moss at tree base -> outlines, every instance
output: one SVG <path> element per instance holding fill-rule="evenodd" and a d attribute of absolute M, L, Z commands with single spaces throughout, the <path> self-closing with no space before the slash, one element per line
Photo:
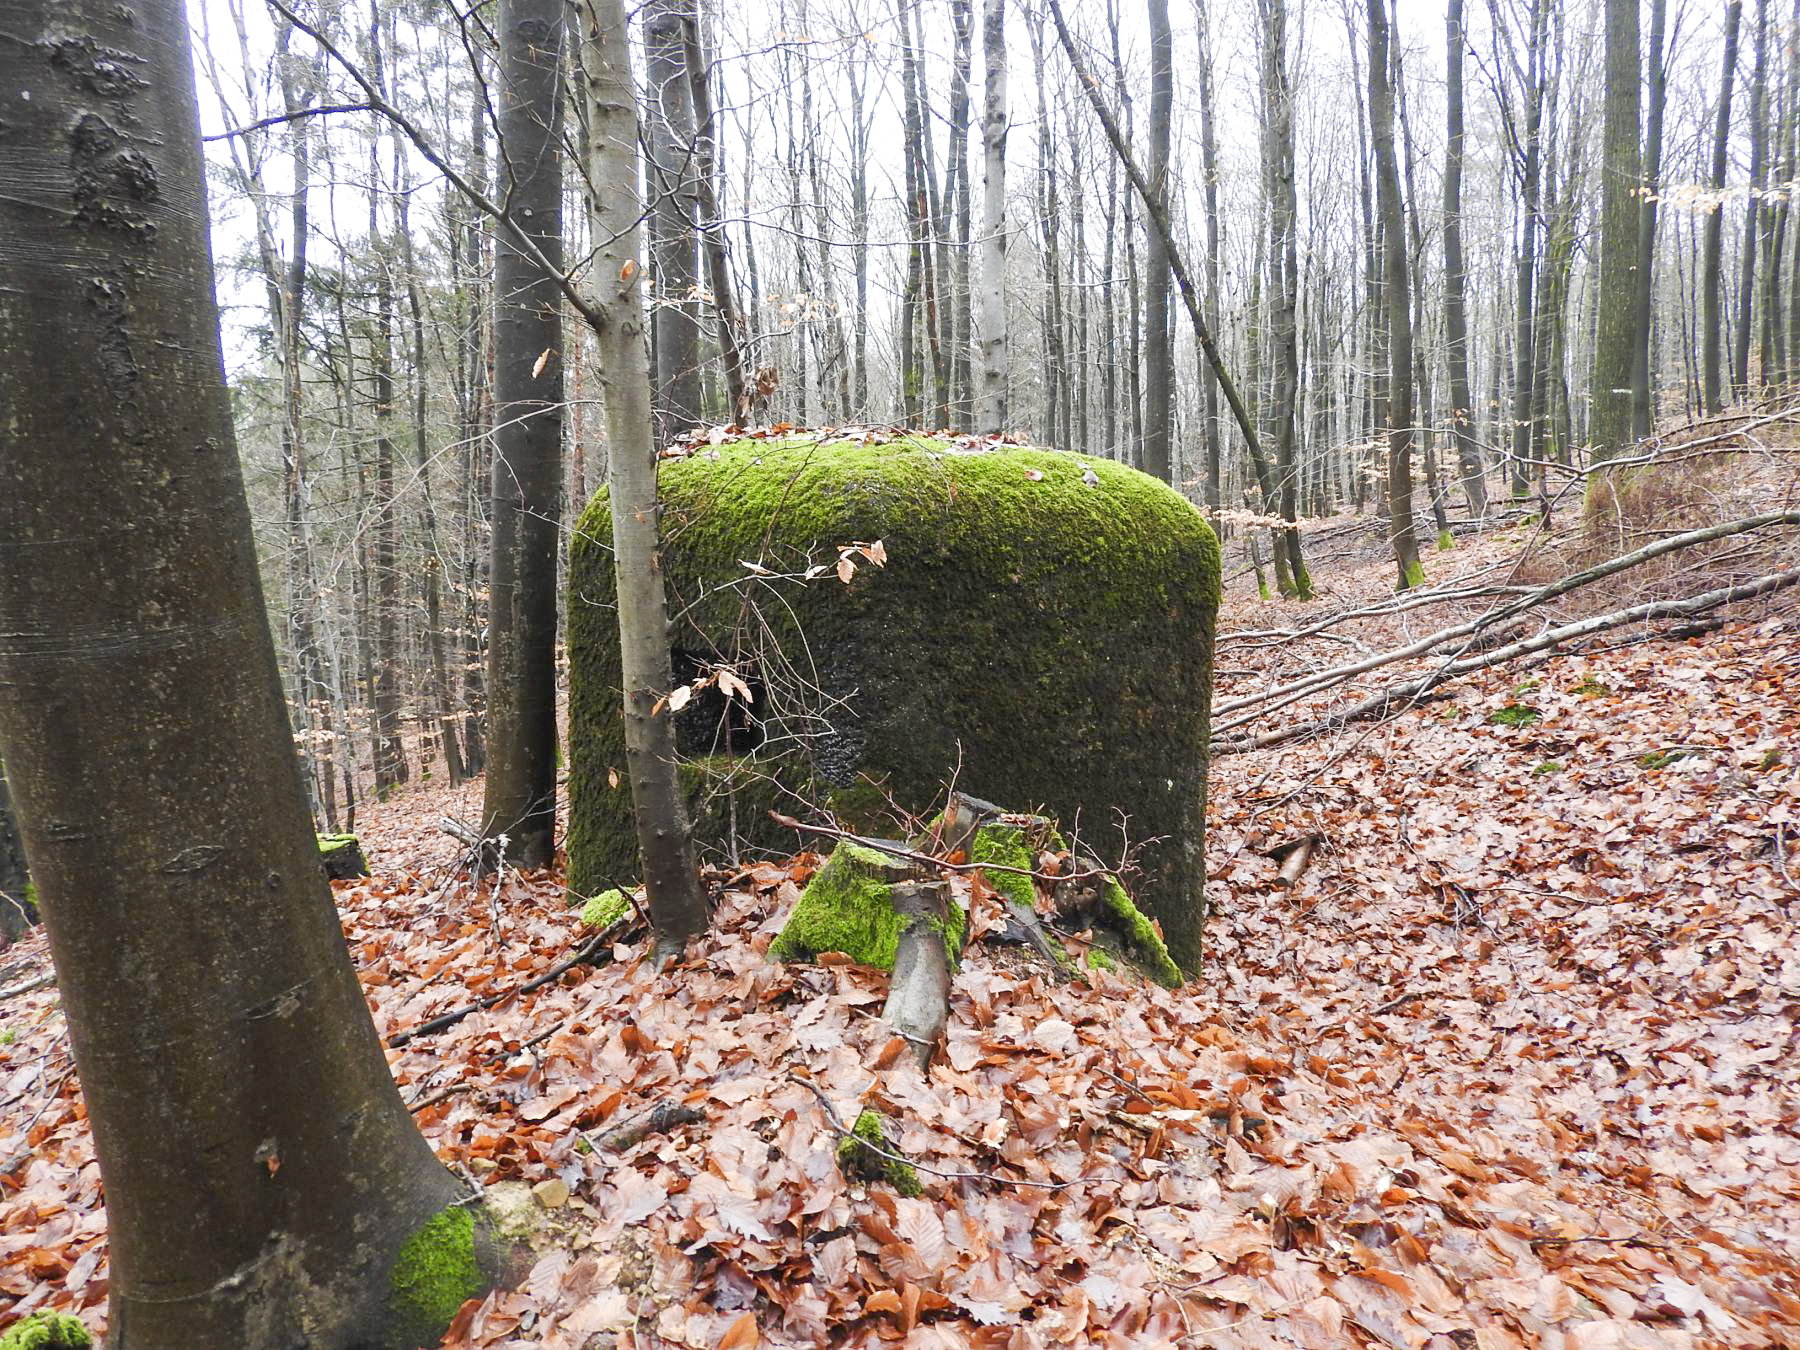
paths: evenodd
<path fill-rule="evenodd" d="M 1107 877 L 1102 894 L 1102 901 L 1125 945 L 1125 954 L 1149 978 L 1168 988 L 1177 988 L 1183 983 L 1183 974 L 1151 920 L 1132 901 L 1116 878 Z"/>
<path fill-rule="evenodd" d="M 836 1154 L 839 1167 L 846 1177 L 867 1182 L 885 1182 L 901 1195 L 915 1197 L 922 1194 L 923 1189 L 916 1170 L 912 1165 L 895 1157 L 886 1156 L 898 1152 L 888 1138 L 882 1117 L 873 1111 L 862 1111 L 849 1134 L 840 1141 Z"/>
<path fill-rule="evenodd" d="M 476 1253 L 476 1219 L 469 1205 L 452 1205 L 440 1211 L 414 1232 L 396 1257 L 390 1278 L 388 1305 L 393 1332 L 389 1344 L 412 1346 L 436 1344 L 467 1298 L 480 1296 L 490 1285 Z"/>
<path fill-rule="evenodd" d="M 0 1350 L 80 1350 L 95 1345 L 92 1335 L 78 1317 L 60 1313 L 35 1313 L 25 1318 L 0 1335 Z"/>

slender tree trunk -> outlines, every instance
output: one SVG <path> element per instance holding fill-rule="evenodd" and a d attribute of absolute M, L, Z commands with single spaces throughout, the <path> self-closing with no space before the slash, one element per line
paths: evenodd
<path fill-rule="evenodd" d="M 746 423 L 750 420 L 750 378 L 745 347 L 745 330 L 729 265 L 727 241 L 715 185 L 717 178 L 717 131 L 709 74 L 697 15 L 690 11 L 683 17 L 682 30 L 684 63 L 697 129 L 694 144 L 695 161 L 693 178 L 700 214 L 700 233 L 718 326 L 718 336 L 730 408 L 728 420 Z"/>
<path fill-rule="evenodd" d="M 8 96 L 6 145 L 0 158 L 0 338 L 0 465 L 0 538 L 29 551 L 32 565 L 0 567 L 0 742 L 44 914 L 106 1196 L 112 1346 L 415 1347 L 442 1335 L 444 1321 L 395 1293 L 395 1265 L 414 1238 L 474 1255 L 475 1213 L 415 1127 L 390 1078 L 319 862 L 267 623 L 218 339 L 185 8 L 174 2 L 7 0 L 0 70 Z M 471 1266 L 447 1302 L 480 1294 L 487 1281 Z"/>
<path fill-rule="evenodd" d="M 1473 408 L 1467 344 L 1466 276 L 1461 227 L 1462 219 L 1461 188 L 1464 156 L 1463 79 L 1464 50 L 1468 42 L 1463 24 L 1463 0 L 1447 0 L 1446 27 L 1446 70 L 1447 136 L 1442 184 L 1443 199 L 1444 309 L 1452 424 L 1464 496 L 1471 515 L 1478 520 L 1486 516 L 1488 502 L 1481 448 L 1472 430 Z"/>
<path fill-rule="evenodd" d="M 1294 158 L 1292 92 L 1286 68 L 1286 0 L 1261 0 L 1263 84 L 1268 143 L 1268 178 L 1270 195 L 1273 367 L 1276 466 L 1282 519 L 1297 521 L 1297 433 L 1299 421 L 1300 381 L 1298 310 L 1298 215 Z M 1279 531 L 1275 543 L 1278 559 L 1286 564 L 1282 578 L 1297 598 L 1311 599 L 1312 587 L 1301 554 L 1297 527 Z"/>
<path fill-rule="evenodd" d="M 1394 93 L 1390 83 L 1389 26 L 1384 0 L 1371 0 L 1369 7 L 1369 102 L 1376 175 L 1377 207 L 1384 238 L 1384 272 L 1389 339 L 1389 370 L 1388 494 L 1390 540 L 1398 572 L 1399 590 L 1423 583 L 1413 516 L 1411 455 L 1413 432 L 1413 340 L 1405 227 L 1394 139 Z"/>
<path fill-rule="evenodd" d="M 664 699 L 672 683 L 665 588 L 657 560 L 657 479 L 644 341 L 644 315 L 640 275 L 634 265 L 639 249 L 639 207 L 635 190 L 638 122 L 622 0 L 589 0 L 583 10 L 582 70 L 591 141 L 589 217 L 595 251 L 593 324 L 601 365 L 610 451 L 609 490 L 617 573 L 627 764 L 651 918 L 661 953 L 674 953 L 707 925 L 708 915 L 695 864 L 684 796 L 679 783 L 672 718 Z"/>
<path fill-rule="evenodd" d="M 658 445 L 666 445 L 676 433 L 703 422 L 694 212 L 695 180 L 695 120 L 684 35 L 695 19 L 692 0 L 649 0 L 644 9 L 644 42 L 648 92 L 648 181 L 651 186 L 656 303 L 652 312 Z"/>
<path fill-rule="evenodd" d="M 496 268 L 495 416 L 488 676 L 489 706 L 483 836 L 506 836 L 506 860 L 524 867 L 546 867 L 554 856 L 556 746 L 555 665 L 557 553 L 561 498 L 562 380 L 561 294 L 556 281 L 501 232 Z M 562 267 L 562 178 L 561 171 L 563 7 L 559 0 L 503 0 L 497 24 L 502 53 L 498 89 L 506 198 L 512 219 L 552 266 Z"/>
<path fill-rule="evenodd" d="M 1518 151 L 1520 228 L 1516 272 L 1513 400 L 1511 446 L 1511 491 L 1516 500 L 1529 492 L 1529 463 L 1537 444 L 1537 417 L 1536 378 L 1539 367 L 1534 307 L 1541 183 L 1541 139 L 1546 78 L 1544 71 L 1549 0 L 1533 0 L 1527 56 L 1523 145 Z"/>
<path fill-rule="evenodd" d="M 1767 99 L 1768 0 L 1757 0 L 1754 56 L 1749 94 L 1749 127 L 1750 149 L 1749 186 L 1740 259 L 1736 330 L 1732 359 L 1732 386 L 1735 396 L 1746 399 L 1750 393 L 1750 363 L 1754 322 L 1754 303 L 1756 264 L 1765 217 L 1763 197 L 1766 175 L 1767 131 L 1765 115 Z"/>
<path fill-rule="evenodd" d="M 982 130 L 984 179 L 980 241 L 980 290 L 975 303 L 973 319 L 977 348 L 974 429 L 979 434 L 1000 433 L 1007 427 L 1008 366 L 1005 279 L 1007 243 L 1005 157 L 1008 129 L 1007 70 L 1004 26 L 1005 0 L 984 0 L 982 14 L 984 70 Z"/>
<path fill-rule="evenodd" d="M 1213 57 L 1206 0 L 1194 0 L 1198 50 L 1203 185 L 1206 237 L 1204 312 L 1208 328 L 1216 334 L 1219 329 L 1220 255 L 1223 243 L 1218 195 L 1219 183 L 1218 157 L 1213 94 Z M 1219 389 L 1217 377 L 1208 369 L 1200 376 L 1205 390 L 1205 440 L 1206 470 L 1205 493 L 1207 505 L 1216 512 L 1221 506 L 1221 432 L 1219 420 Z"/>
<path fill-rule="evenodd" d="M 949 0 L 954 42 L 952 73 L 948 167 L 954 233 L 952 263 L 947 302 L 952 318 L 948 346 L 952 373 L 951 426 L 968 426 L 973 406 L 971 349 L 972 301 L 970 289 L 970 258 L 973 200 L 968 148 L 971 107 L 970 82 L 974 23 L 972 0 Z"/>
<path fill-rule="evenodd" d="M 1667 76 L 1664 56 L 1666 0 L 1650 0 L 1650 28 L 1647 72 L 1648 100 L 1643 156 L 1645 194 L 1639 210 L 1639 270 L 1637 278 L 1635 348 L 1632 371 L 1633 406 L 1632 431 L 1636 440 L 1650 436 L 1656 411 L 1651 354 L 1651 341 L 1659 194 L 1661 190 L 1662 135 Z"/>
<path fill-rule="evenodd" d="M 1703 384 L 1704 408 L 1709 415 L 1723 410 L 1723 353 L 1721 329 L 1723 205 L 1718 196 L 1723 192 L 1728 160 L 1731 118 L 1730 107 L 1736 68 L 1742 0 L 1728 0 L 1725 19 L 1725 32 L 1720 94 L 1716 113 L 1710 181 L 1715 202 L 1706 219 L 1702 250 L 1701 300 L 1702 304 Z"/>
<path fill-rule="evenodd" d="M 1605 0 L 1606 60 L 1602 176 L 1601 236 L 1598 287 L 1598 330 L 1590 389 L 1589 439 L 1596 457 L 1607 457 L 1632 443 L 1632 365 L 1639 346 L 1639 269 L 1643 266 L 1641 213 L 1639 0 Z"/>
<path fill-rule="evenodd" d="M 1173 390 L 1173 355 L 1170 330 L 1170 273 L 1168 257 L 1159 232 L 1152 226 L 1147 229 L 1145 270 L 1144 427 L 1140 468 L 1165 482 L 1171 482 L 1170 425 Z M 1169 213 L 1169 176 L 1173 105 L 1173 52 L 1167 0 L 1148 0 L 1150 68 L 1149 137 L 1146 171 L 1153 198 L 1148 211 Z"/>

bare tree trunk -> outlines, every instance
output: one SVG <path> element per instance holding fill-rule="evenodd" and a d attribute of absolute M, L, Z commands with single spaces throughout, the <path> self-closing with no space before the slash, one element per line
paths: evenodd
<path fill-rule="evenodd" d="M 1600 260 L 1598 283 L 1599 326 L 1591 378 L 1589 440 L 1597 457 L 1608 457 L 1632 443 L 1632 366 L 1638 347 L 1639 269 L 1643 264 L 1641 246 L 1639 110 L 1640 102 L 1639 0 L 1605 0 L 1606 57 Z"/>
<path fill-rule="evenodd" d="M 1298 211 L 1295 178 L 1292 93 L 1286 69 L 1286 0 L 1261 0 L 1263 85 L 1268 144 L 1267 165 L 1270 196 L 1273 356 L 1276 461 L 1281 517 L 1287 522 L 1297 521 L 1297 437 L 1300 390 L 1298 306 Z M 1287 565 L 1277 573 L 1298 599 L 1311 599 L 1312 586 L 1301 554 L 1298 529 L 1289 527 L 1275 534 L 1277 557 Z"/>
<path fill-rule="evenodd" d="M 1369 101 L 1376 174 L 1377 206 L 1384 237 L 1384 268 L 1390 356 L 1388 480 L 1389 533 L 1398 573 L 1399 590 L 1424 582 L 1413 519 L 1411 454 L 1413 433 L 1413 344 L 1405 225 L 1394 139 L 1394 93 L 1390 82 L 1389 25 L 1384 0 L 1371 0 L 1369 7 Z"/>
<path fill-rule="evenodd" d="M 684 34 L 695 19 L 692 0 L 649 0 L 644 9 L 645 64 L 648 82 L 648 182 L 651 187 L 656 304 L 652 312 L 656 386 L 657 442 L 664 446 L 676 434 L 703 421 L 701 385 L 694 202 L 695 189 L 695 119 Z"/>
<path fill-rule="evenodd" d="M 1664 59 L 1666 0 L 1650 0 L 1650 29 L 1647 73 L 1648 101 L 1643 157 L 1645 194 L 1639 210 L 1639 269 L 1636 298 L 1636 342 L 1632 372 L 1634 439 L 1649 437 L 1654 422 L 1655 400 L 1651 354 L 1651 339 L 1659 194 L 1661 189 L 1662 133 L 1668 71 Z"/>
<path fill-rule="evenodd" d="M 1156 228 L 1147 228 L 1145 279 L 1145 391 L 1144 426 L 1140 467 L 1151 476 L 1171 482 L 1170 424 L 1173 387 L 1172 344 L 1170 338 L 1170 272 L 1167 251 Z M 1148 0 L 1150 66 L 1149 137 L 1146 171 L 1152 194 L 1149 210 L 1169 213 L 1169 176 L 1173 105 L 1173 52 L 1167 0 Z"/>
<path fill-rule="evenodd" d="M 1703 396 L 1706 413 L 1715 415 L 1723 409 L 1723 353 L 1721 329 L 1723 202 L 1718 203 L 1707 215 L 1704 233 L 1701 283 L 1703 364 Z M 1731 120 L 1730 107 L 1735 76 L 1742 0 L 1727 0 L 1720 95 L 1716 113 L 1710 184 L 1716 202 L 1724 187 L 1728 158 Z"/>
<path fill-rule="evenodd" d="M 44 914 L 106 1195 L 111 1343 L 136 1346 L 414 1346 L 440 1338 L 446 1320 L 392 1296 L 394 1264 L 415 1238 L 467 1254 L 448 1304 L 482 1293 L 474 1210 L 414 1126 L 395 1088 L 346 950 L 298 776 L 259 577 L 220 352 L 185 7 L 170 0 L 23 0 L 8 7 L 0 70 L 8 94 L 8 152 L 0 157 L 0 326 L 8 356 L 0 365 L 1 538 L 30 549 L 32 566 L 0 566 L 0 743 Z"/>
<path fill-rule="evenodd" d="M 1750 393 L 1750 362 L 1754 324 L 1755 266 L 1765 213 L 1762 196 L 1765 185 L 1767 131 L 1765 117 L 1767 95 L 1768 0 L 1757 0 L 1754 57 L 1749 94 L 1749 129 L 1750 147 L 1749 186 L 1740 259 L 1736 328 L 1732 359 L 1732 386 L 1735 396 L 1746 399 Z"/>
<path fill-rule="evenodd" d="M 1209 329 L 1216 333 L 1219 327 L 1219 289 L 1222 234 L 1218 197 L 1219 175 L 1213 92 L 1213 57 L 1206 0 L 1194 0 L 1199 67 L 1203 187 L 1206 235 L 1205 282 L 1205 316 Z M 1219 387 L 1216 377 L 1209 369 L 1200 376 L 1205 390 L 1205 497 L 1207 505 L 1216 512 L 1221 506 L 1221 430 L 1219 422 Z"/>
<path fill-rule="evenodd" d="M 556 279 L 502 231 L 496 266 L 495 432 L 492 494 L 487 763 L 482 832 L 485 838 L 507 837 L 506 859 L 522 867 L 546 867 L 554 856 L 556 746 L 555 663 L 557 554 L 562 485 L 561 462 L 561 293 Z M 559 0 L 503 0 L 498 31 L 501 47 L 499 127 L 504 148 L 504 194 L 513 222 L 550 266 L 561 269 L 562 180 L 561 169 L 563 7 Z"/>
<path fill-rule="evenodd" d="M 970 250 L 972 226 L 972 190 L 968 148 L 971 102 L 969 87 L 972 59 L 973 13 L 972 0 L 949 0 L 954 39 L 948 160 L 950 209 L 955 216 L 951 275 L 947 287 L 946 303 L 952 316 L 947 346 L 952 376 L 950 426 L 961 427 L 968 425 L 973 405 L 971 351 L 972 301 L 970 290 Z"/>
<path fill-rule="evenodd" d="M 984 180 L 980 242 L 980 289 L 973 316 L 977 347 L 974 430 L 983 434 L 999 433 L 1007 427 L 1008 366 L 1005 279 L 1007 243 L 1005 157 L 1008 129 L 1007 70 L 1004 28 L 1005 0 L 982 0 L 984 71 L 982 132 Z"/>
<path fill-rule="evenodd" d="M 748 423 L 751 413 L 744 326 L 731 273 L 725 229 L 714 184 L 717 178 L 717 132 L 709 74 L 697 16 L 690 11 L 683 19 L 683 51 L 690 98 L 697 126 L 693 177 L 700 213 L 700 233 L 718 326 L 718 335 L 730 409 L 727 420 Z"/>
<path fill-rule="evenodd" d="M 1464 495 L 1471 515 L 1479 520 L 1486 515 L 1488 503 L 1481 449 L 1472 429 L 1473 401 L 1469 369 L 1465 296 L 1466 274 L 1463 254 L 1461 188 L 1464 155 L 1463 80 L 1464 47 L 1468 43 L 1463 23 L 1463 0 L 1447 0 L 1446 25 L 1446 65 L 1447 137 L 1443 175 L 1444 308 L 1452 425 Z"/>
<path fill-rule="evenodd" d="M 600 357 L 610 449 L 609 491 L 617 574 L 627 761 L 649 908 L 661 953 L 676 952 L 707 925 L 708 914 L 695 863 L 685 801 L 680 785 L 672 720 L 664 699 L 672 683 L 665 588 L 657 560 L 657 481 L 645 352 L 641 277 L 635 265 L 639 247 L 639 208 L 634 187 L 638 124 L 622 0 L 589 0 L 583 11 L 582 67 L 593 157 L 588 172 L 590 232 L 595 247 L 593 324 Z"/>

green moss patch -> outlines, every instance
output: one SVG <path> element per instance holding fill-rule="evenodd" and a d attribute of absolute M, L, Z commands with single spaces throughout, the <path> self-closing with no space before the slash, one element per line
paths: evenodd
<path fill-rule="evenodd" d="M 894 967 L 899 938 L 906 920 L 896 913 L 891 903 L 887 856 L 850 841 L 840 842 L 824 866 L 813 876 L 768 952 L 773 959 L 807 961 L 825 952 L 842 952 L 860 964 L 890 970 Z M 953 904 L 942 935 L 953 968 L 957 965 L 966 936 L 967 918 L 960 906 Z"/>
<path fill-rule="evenodd" d="M 792 848 L 793 837 L 767 822 L 770 807 L 795 815 L 854 807 L 858 833 L 898 833 L 875 820 L 891 800 L 901 811 L 926 815 L 949 781 L 986 800 L 1026 804 L 1065 821 L 1112 822 L 1124 814 L 1142 849 L 1140 900 L 1162 923 L 1173 949 L 1198 959 L 1203 913 L 1203 845 L 1212 641 L 1220 581 L 1217 543 L 1201 514 L 1167 486 L 1124 466 L 1055 451 L 1012 448 L 975 454 L 945 442 L 906 437 L 882 446 L 798 437 L 724 445 L 660 465 L 663 569 L 676 622 L 670 645 L 684 670 L 730 665 L 756 681 L 755 701 L 695 699 L 676 721 L 684 752 L 708 784 L 772 782 L 762 800 L 748 787 L 695 815 L 702 850 Z M 625 765 L 610 508 L 602 493 L 573 529 L 569 569 L 570 763 L 569 882 L 588 895 L 639 872 Z M 883 541 L 885 566 L 857 552 L 848 585 L 837 574 L 840 549 Z M 1105 855 L 1128 844 L 1109 822 L 1090 842 Z"/>
<path fill-rule="evenodd" d="M 1015 826 L 998 824 L 983 826 L 977 830 L 971 850 L 970 862 L 1032 870 L 1035 859 L 1023 831 Z M 992 890 L 1030 911 L 1036 910 L 1036 889 L 1032 878 L 1013 871 L 987 870 L 982 873 Z"/>
<path fill-rule="evenodd" d="M 1138 908 L 1115 878 L 1107 877 L 1102 894 L 1102 902 L 1115 929 L 1125 944 L 1125 953 L 1146 976 L 1168 988 L 1178 988 L 1184 980 L 1181 969 L 1173 959 L 1163 939 L 1159 936 L 1151 919 Z"/>
<path fill-rule="evenodd" d="M 489 1285 L 482 1273 L 475 1249 L 475 1219 L 469 1205 L 453 1205 L 439 1212 L 418 1229 L 399 1252 L 391 1273 L 389 1304 L 397 1344 L 420 1345 L 436 1343 L 465 1301 L 482 1293 Z"/>
<path fill-rule="evenodd" d="M 76 1350 L 94 1345 L 93 1337 L 84 1324 L 75 1316 L 59 1313 L 33 1313 L 0 1335 L 0 1350 Z"/>
<path fill-rule="evenodd" d="M 846 1177 L 867 1182 L 885 1182 L 901 1195 L 917 1197 L 923 1190 L 916 1169 L 910 1164 L 889 1155 L 897 1153 L 887 1134 L 882 1117 L 873 1111 L 862 1111 L 849 1134 L 840 1141 L 836 1154 L 839 1167 Z"/>
<path fill-rule="evenodd" d="M 1517 727 L 1527 726 L 1540 720 L 1541 714 L 1537 708 L 1527 705 L 1510 703 L 1490 713 L 1487 720 L 1490 724 Z"/>
<path fill-rule="evenodd" d="M 583 909 L 580 922 L 586 927 L 602 930 L 622 918 L 632 910 L 631 901 L 623 891 L 614 888 L 591 898 Z"/>

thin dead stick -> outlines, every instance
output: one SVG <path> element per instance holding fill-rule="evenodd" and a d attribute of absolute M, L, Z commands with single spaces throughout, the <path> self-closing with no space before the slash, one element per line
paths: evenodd
<path fill-rule="evenodd" d="M 57 979 L 57 973 L 53 969 L 9 988 L 0 989 L 0 1001 L 8 999 L 54 985 Z"/>

